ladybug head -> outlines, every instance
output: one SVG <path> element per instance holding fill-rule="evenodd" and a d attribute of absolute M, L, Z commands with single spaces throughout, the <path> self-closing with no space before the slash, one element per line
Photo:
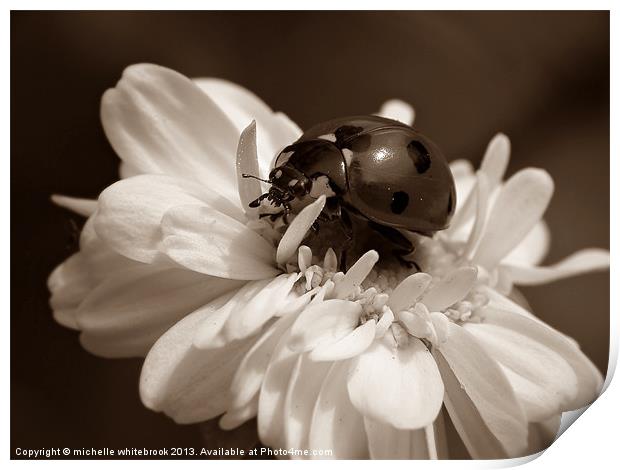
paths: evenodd
<path fill-rule="evenodd" d="M 286 164 L 275 168 L 270 172 L 268 182 L 283 193 L 292 195 L 290 196 L 301 198 L 310 192 L 312 184 L 310 180 L 302 173 L 290 165 Z"/>

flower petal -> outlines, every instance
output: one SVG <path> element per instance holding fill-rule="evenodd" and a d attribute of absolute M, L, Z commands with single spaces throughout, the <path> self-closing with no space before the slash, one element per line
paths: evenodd
<path fill-rule="evenodd" d="M 478 174 L 484 174 L 488 185 L 487 193 L 491 194 L 501 181 L 507 166 L 510 154 L 510 143 L 507 137 L 502 134 L 497 134 L 489 143 L 482 161 Z M 474 216 L 476 206 L 475 203 L 478 197 L 478 191 L 472 190 L 478 183 L 478 177 L 472 182 L 467 178 L 463 178 L 464 185 L 455 179 L 457 191 L 457 210 L 446 232 L 452 237 L 462 233 L 464 228 L 470 223 Z M 470 188 L 466 193 L 462 190 L 458 193 L 461 188 L 465 189 Z M 459 198 L 462 200 L 459 204 Z"/>
<path fill-rule="evenodd" d="M 356 328 L 346 336 L 332 343 L 324 342 L 317 345 L 309 354 L 310 359 L 314 361 L 336 361 L 350 358 L 359 355 L 369 347 L 375 337 L 376 324 L 374 320 L 370 320 Z"/>
<path fill-rule="evenodd" d="M 563 403 L 564 410 L 572 410 L 584 407 L 596 399 L 601 392 L 603 380 L 601 375 L 594 365 L 580 350 L 574 340 L 555 330 L 541 321 L 534 317 L 530 317 L 516 313 L 491 307 L 487 307 L 480 312 L 487 324 L 496 325 L 510 330 L 537 342 L 556 353 L 571 366 L 578 379 L 573 399 Z"/>
<path fill-rule="evenodd" d="M 470 161 L 465 159 L 458 159 L 451 161 L 449 165 L 454 179 L 457 198 L 456 196 L 457 205 L 455 212 L 458 212 L 462 209 L 463 205 L 475 184 L 476 180 L 476 176 L 472 165 Z"/>
<path fill-rule="evenodd" d="M 459 436 L 472 458 L 477 459 L 500 459 L 509 458 L 508 454 L 498 439 L 486 423 L 475 404 L 464 390 L 459 390 L 461 384 L 440 353 L 434 352 L 446 389 L 446 395 L 444 399 L 444 403 L 450 418 Z"/>
<path fill-rule="evenodd" d="M 378 253 L 374 250 L 370 250 L 360 257 L 348 270 L 345 275 L 336 285 L 333 296 L 339 299 L 343 299 L 350 295 L 355 289 L 361 285 L 379 259 Z"/>
<path fill-rule="evenodd" d="M 239 309 L 243 309 L 247 303 L 252 301 L 255 296 L 271 282 L 268 280 L 250 281 L 237 290 L 231 298 L 220 308 L 211 312 L 197 328 L 194 338 L 194 347 L 206 349 L 220 347 L 228 341 L 220 335 L 224 327 L 230 316 Z M 211 309 L 211 305 L 207 305 L 203 308 Z"/>
<path fill-rule="evenodd" d="M 259 157 L 262 175 L 266 177 L 277 153 L 284 147 L 294 142 L 301 136 L 302 132 L 300 128 L 284 114 L 280 112 L 275 112 L 253 93 L 237 84 L 225 80 L 214 78 L 199 78 L 194 81 L 226 114 L 233 123 L 239 133 L 254 119 L 257 124 L 257 129 Z"/>
<path fill-rule="evenodd" d="M 337 299 L 332 299 L 307 307 L 299 316 L 292 327 L 288 345 L 292 350 L 300 352 L 308 351 L 321 344 L 331 344 L 343 338 L 353 331 L 358 323 L 363 309 L 358 303 Z"/>
<path fill-rule="evenodd" d="M 231 340 L 244 338 L 257 332 L 267 321 L 280 313 L 280 309 L 290 300 L 289 295 L 295 281 L 299 278 L 299 274 L 294 273 L 292 274 L 282 274 L 273 280 L 237 311 L 232 314 L 224 328 L 224 334 L 227 339 Z"/>
<path fill-rule="evenodd" d="M 420 301 L 425 304 L 429 311 L 440 311 L 463 299 L 469 292 L 475 283 L 477 278 L 477 271 L 475 267 L 464 266 L 456 269 L 452 271 L 443 278 L 433 287 L 423 295 Z"/>
<path fill-rule="evenodd" d="M 220 428 L 226 431 L 234 429 L 256 416 L 258 409 L 258 398 L 257 396 L 243 407 L 239 408 L 230 409 L 220 418 L 219 423 Z"/>
<path fill-rule="evenodd" d="M 543 219 L 536 224 L 528 234 L 502 261 L 502 263 L 513 265 L 528 266 L 538 265 L 544 259 L 548 252 L 550 244 L 551 235 L 548 227 Z"/>
<path fill-rule="evenodd" d="M 542 344 L 524 335 L 494 324 L 482 323 L 471 323 L 463 325 L 465 329 L 471 333 L 492 358 L 498 361 L 523 407 L 528 421 L 533 422 L 542 421 L 565 410 L 566 405 L 574 399 L 578 385 L 577 376 L 567 362 L 556 352 Z"/>
<path fill-rule="evenodd" d="M 362 415 L 355 409 L 350 401 L 347 386 L 347 370 L 349 366 L 349 361 L 335 362 L 323 382 L 313 412 L 308 445 L 309 449 L 332 449 L 333 455 L 328 458 L 339 459 L 363 459 L 368 458 L 368 447 L 366 435 L 364 428 Z"/>
<path fill-rule="evenodd" d="M 529 430 L 529 447 L 528 454 L 534 454 L 546 450 L 555 440 L 559 430 L 561 422 L 561 414 L 558 414 L 542 422 L 530 423 Z"/>
<path fill-rule="evenodd" d="M 55 320 L 63 326 L 74 329 L 79 329 L 75 317 L 76 310 L 79 305 L 92 289 L 94 284 L 89 272 L 89 266 L 83 254 L 79 252 L 70 257 L 61 264 L 55 268 L 48 278 L 48 287 L 52 294 L 50 301 Z"/>
<path fill-rule="evenodd" d="M 54 319 L 64 326 L 75 329 L 79 329 L 75 317 L 79 305 L 84 299 L 101 281 L 126 269 L 142 265 L 120 255 L 109 248 L 96 234 L 94 227 L 93 216 L 86 221 L 80 236 L 80 246 L 81 250 L 70 257 L 57 267 L 50 275 L 48 279 L 48 287 L 52 294 L 50 304 L 54 312 Z"/>
<path fill-rule="evenodd" d="M 206 276 L 182 269 L 157 267 L 146 265 L 123 271 L 99 284 L 85 299 L 80 305 L 76 314 L 76 321 L 82 333 L 80 339 L 83 346 L 92 353 L 106 357 L 119 357 L 144 356 L 153 343 L 169 328 L 186 315 L 217 297 L 238 287 L 240 282 Z"/>
<path fill-rule="evenodd" d="M 424 292 L 432 280 L 431 276 L 425 273 L 420 272 L 411 275 L 404 279 L 394 290 L 391 294 L 387 304 L 393 312 L 399 312 L 415 304 L 418 299 Z"/>
<path fill-rule="evenodd" d="M 78 198 L 60 195 L 52 195 L 51 198 L 54 204 L 72 211 L 85 217 L 91 216 L 97 208 L 97 200 Z"/>
<path fill-rule="evenodd" d="M 433 357 L 421 341 L 412 338 L 406 347 L 397 347 L 384 340 L 377 341 L 361 355 L 352 360 L 348 382 L 348 388 L 351 401 L 359 412 L 367 418 L 389 424 L 400 429 L 419 429 L 433 422 L 440 410 L 444 394 L 443 384 Z"/>
<path fill-rule="evenodd" d="M 280 319 L 268 328 L 265 332 L 261 334 L 259 340 L 255 343 L 242 360 L 235 374 L 230 388 L 231 400 L 231 406 L 237 408 L 241 408 L 251 401 L 259 392 L 266 371 L 275 349 L 283 334 L 290 326 L 296 317 L 295 312 Z"/>
<path fill-rule="evenodd" d="M 479 170 L 486 175 L 491 190 L 501 183 L 509 162 L 510 154 L 510 142 L 507 136 L 502 133 L 497 133 L 491 140 L 488 145 Z"/>
<path fill-rule="evenodd" d="M 484 172 L 480 171 L 478 175 L 478 179 L 476 187 L 476 211 L 474 221 L 466 243 L 463 249 L 463 257 L 469 259 L 471 254 L 477 246 L 479 242 L 485 226 L 488 209 L 489 197 L 489 193 L 490 189 L 488 180 Z"/>
<path fill-rule="evenodd" d="M 408 125 L 413 125 L 415 117 L 414 109 L 407 103 L 398 99 L 392 99 L 383 103 L 380 110 L 376 115 L 386 118 L 396 120 Z"/>
<path fill-rule="evenodd" d="M 115 88 L 107 90 L 102 99 L 101 116 L 105 132 L 114 149 L 121 158 L 133 167 L 145 173 L 158 173 L 190 179 L 206 185 L 233 201 L 237 193 L 234 158 L 239 132 L 223 111 L 191 80 L 172 70 L 152 64 L 137 64 L 126 68 Z"/>
<path fill-rule="evenodd" d="M 322 194 L 316 201 L 306 207 L 296 216 L 287 229 L 279 243 L 276 255 L 276 262 L 281 265 L 285 264 L 295 253 L 312 225 L 320 214 L 325 204 L 326 198 Z"/>
<path fill-rule="evenodd" d="M 548 173 L 543 170 L 532 168 L 527 168 L 517 173 L 507 181 L 501 190 L 490 212 L 487 225 L 473 258 L 474 262 L 488 269 L 492 269 L 519 244 L 540 220 L 548 205 L 553 192 L 553 182 Z"/>
<path fill-rule="evenodd" d="M 235 370 L 243 356 L 252 345 L 253 341 L 240 341 L 227 344 L 221 348 L 206 350 L 195 348 L 192 343 L 195 329 L 209 313 L 210 309 L 202 309 L 185 317 L 162 336 L 149 352 L 144 363 L 140 379 L 140 395 L 145 406 L 156 411 L 162 411 L 180 424 L 198 422 L 211 419 L 223 413 L 229 406 L 230 397 L 228 390 Z M 211 310 L 219 309 L 231 295 L 226 295 L 211 303 Z"/>
<path fill-rule="evenodd" d="M 299 356 L 293 369 L 284 404 L 284 429 L 286 448 L 307 449 L 314 407 L 322 384 L 331 367 L 330 363 L 312 361 L 305 354 Z"/>
<path fill-rule="evenodd" d="M 117 182 L 103 191 L 99 198 L 99 208 L 95 216 L 95 228 L 99 236 L 113 249 L 126 257 L 143 262 L 152 262 L 159 254 L 159 245 L 161 241 L 161 224 L 163 216 L 168 210 L 177 206 L 192 204 L 202 204 L 238 221 L 244 221 L 245 217 L 239 206 L 232 203 L 216 193 L 203 186 L 198 185 L 190 181 L 177 179 L 161 175 L 141 175 Z"/>
<path fill-rule="evenodd" d="M 237 181 L 241 205 L 247 214 L 253 210 L 249 205 L 253 201 L 259 197 L 262 193 L 260 182 L 255 178 L 251 178 L 243 175 L 260 176 L 256 145 L 256 122 L 252 121 L 242 132 L 238 143 L 236 164 L 237 174 Z"/>
<path fill-rule="evenodd" d="M 500 458 L 522 456 L 527 446 L 527 420 L 509 382 L 497 363 L 489 357 L 473 336 L 463 328 L 453 323 L 449 323 L 448 339 L 434 352 L 443 381 L 446 385 L 446 406 L 459 434 L 473 458 Z"/>
<path fill-rule="evenodd" d="M 593 248 L 577 251 L 563 260 L 551 266 L 529 266 L 510 264 L 506 263 L 501 265 L 500 269 L 509 276 L 515 284 L 524 285 L 537 285 L 555 281 L 561 279 L 595 271 L 607 270 L 610 264 L 609 253 L 607 250 Z"/>
<path fill-rule="evenodd" d="M 368 437 L 368 444 L 371 458 L 382 460 L 415 459 L 428 459 L 432 458 L 427 439 L 427 433 L 426 428 L 413 430 L 399 429 L 395 428 L 391 425 L 365 418 L 364 421 L 365 430 Z M 432 451 L 434 454 L 435 450 L 433 447 Z"/>
<path fill-rule="evenodd" d="M 274 351 L 262 384 L 259 396 L 258 421 L 258 431 L 261 442 L 274 448 L 285 448 L 284 427 L 284 406 L 286 395 L 292 372 L 297 360 L 298 354 L 287 347 L 290 336 L 290 330 L 281 337 Z"/>
<path fill-rule="evenodd" d="M 161 227 L 163 238 L 159 248 L 173 260 L 186 268 L 206 274 L 233 279 L 255 280 L 273 277 L 280 273 L 274 266 L 274 247 L 257 233 L 238 221 L 204 205 L 185 205 L 172 208 L 163 217 Z"/>

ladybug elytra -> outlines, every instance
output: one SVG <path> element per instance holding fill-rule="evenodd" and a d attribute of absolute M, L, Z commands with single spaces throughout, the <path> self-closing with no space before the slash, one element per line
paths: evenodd
<path fill-rule="evenodd" d="M 270 216 L 286 216 L 299 206 L 303 207 L 322 194 L 327 195 L 327 203 L 317 222 L 337 221 L 350 241 L 360 232 L 359 226 L 376 233 L 390 245 L 394 254 L 401 260 L 413 251 L 412 242 L 401 233 L 400 229 L 427 235 L 448 227 L 456 205 L 455 185 L 448 163 L 436 145 L 413 128 L 400 122 L 375 116 L 354 116 L 327 121 L 310 128 L 295 142 L 280 152 L 269 175 L 270 189 L 249 205 L 256 208 L 264 198 L 277 207 L 282 207 L 282 211 Z"/>

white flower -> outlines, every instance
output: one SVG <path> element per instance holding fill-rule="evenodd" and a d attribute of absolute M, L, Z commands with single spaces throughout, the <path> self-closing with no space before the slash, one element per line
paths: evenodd
<path fill-rule="evenodd" d="M 538 267 L 548 244 L 548 233 L 541 218 L 553 190 L 551 178 L 541 170 L 525 169 L 501 184 L 508 157 L 508 140 L 501 135 L 494 139 L 476 176 L 465 161 L 452 163 L 460 202 L 451 228 L 431 238 L 409 234 L 418 246 L 414 258 L 424 273 L 379 261 L 376 252 L 368 251 L 346 273 L 338 272 L 336 254 L 330 249 L 322 253 L 300 245 L 326 202 L 323 196 L 297 214 L 289 225 L 272 224 L 247 205 L 263 191 L 258 180 L 241 178 L 242 173 L 266 176 L 279 149 L 299 138 L 302 131 L 283 114 L 274 112 L 248 91 L 222 80 L 190 80 L 170 70 L 152 65 L 129 66 L 118 85 L 104 94 L 101 114 L 107 137 L 122 160 L 120 172 L 123 179 L 106 189 L 96 202 L 56 196 L 55 201 L 88 217 L 77 252 L 54 271 L 49 281 L 55 318 L 63 325 L 80 330 L 82 345 L 93 353 L 109 357 L 146 356 L 139 388 L 146 407 L 164 412 L 180 423 L 198 422 L 221 416 L 220 425 L 227 430 L 257 416 L 259 436 L 264 444 L 284 448 L 333 449 L 335 458 L 432 458 L 449 456 L 443 420 L 450 419 L 473 458 L 499 458 L 528 454 L 547 445 L 559 423 L 559 413 L 589 404 L 601 390 L 601 375 L 572 340 L 548 326 L 509 298 L 513 284 L 538 283 L 608 266 L 608 254 L 600 250 L 583 251 L 552 267 Z M 414 111 L 402 102 L 390 101 L 380 111 L 410 124 Z"/>

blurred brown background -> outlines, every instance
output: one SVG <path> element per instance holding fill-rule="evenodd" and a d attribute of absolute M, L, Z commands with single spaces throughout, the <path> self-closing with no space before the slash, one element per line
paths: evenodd
<path fill-rule="evenodd" d="M 256 92 L 275 109 L 284 111 L 303 128 L 331 117 L 374 112 L 385 99 L 398 97 L 415 104 L 417 126 L 441 145 L 448 158 L 466 157 L 478 163 L 491 136 L 500 129 L 511 137 L 514 153 L 509 172 L 531 165 L 547 168 L 556 181 L 556 193 L 546 216 L 554 238 L 547 262 L 553 262 L 585 246 L 609 247 L 609 14 L 605 12 L 188 12 L 98 12 L 82 13 L 12 12 L 11 25 L 11 447 L 198 446 L 201 442 L 196 426 L 176 426 L 168 419 L 142 408 L 138 395 L 139 360 L 103 360 L 81 350 L 76 334 L 53 323 L 47 301 L 46 277 L 52 268 L 75 250 L 79 218 L 49 204 L 50 193 L 94 197 L 117 178 L 117 159 L 105 139 L 99 120 L 99 100 L 104 90 L 114 85 L 128 64 L 153 61 L 192 76 L 216 76 L 235 81 Z M 599 273 L 523 290 L 538 315 L 576 339 L 601 370 L 606 371 L 609 339 L 609 275 Z"/>

